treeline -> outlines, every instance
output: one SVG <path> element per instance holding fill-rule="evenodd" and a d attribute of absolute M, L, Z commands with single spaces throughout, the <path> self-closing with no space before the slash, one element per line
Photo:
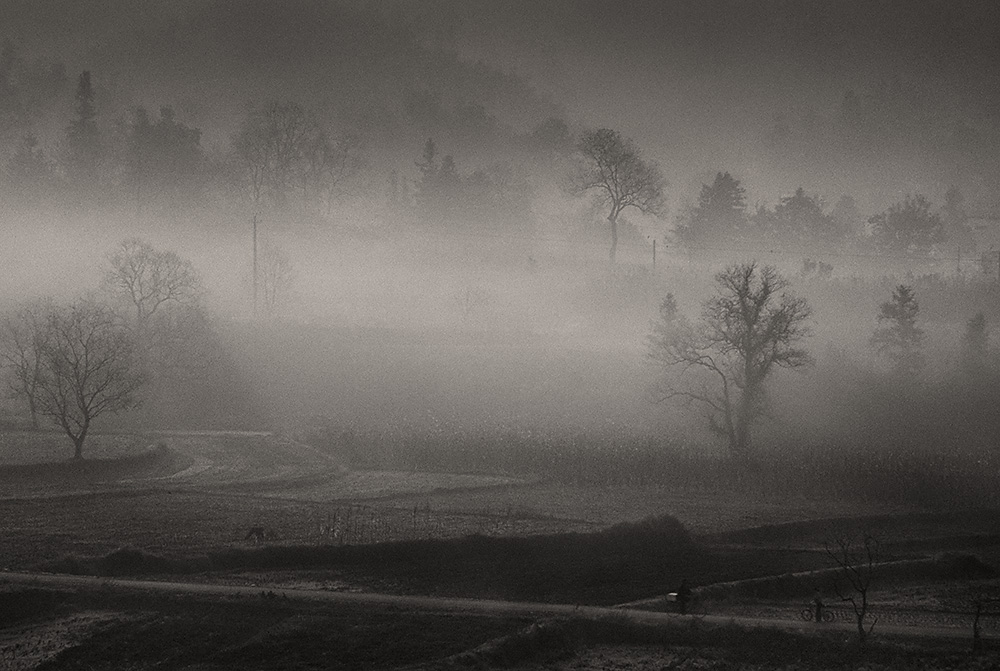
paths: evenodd
<path fill-rule="evenodd" d="M 292 97 L 254 97 L 235 118 L 214 120 L 208 131 L 224 140 L 205 146 L 206 131 L 168 102 L 152 106 L 118 103 L 100 84 L 102 71 L 68 72 L 62 64 L 27 60 L 8 42 L 0 60 L 0 142 L 4 147 L 3 181 L 5 206 L 28 211 L 45 205 L 84 213 L 89 207 L 115 211 L 133 220 L 192 218 L 212 209 L 242 223 L 249 215 L 305 230 L 342 225 L 360 217 L 392 235 L 417 222 L 451 232 L 484 234 L 512 241 L 533 239 L 545 228 L 580 238 L 603 218 L 610 224 L 612 250 L 619 240 L 646 247 L 654 239 L 682 248 L 727 254 L 753 243 L 770 250 L 814 250 L 815 254 L 867 251 L 898 256 L 924 257 L 955 253 L 979 254 L 986 242 L 974 216 L 990 211 L 981 195 L 970 206 L 959 186 L 952 186 L 939 204 L 920 192 L 907 194 L 881 211 L 862 212 L 849 193 L 830 202 L 794 183 L 775 203 L 752 202 L 741 179 L 722 169 L 695 194 L 671 192 L 656 159 L 613 129 L 582 130 L 539 104 L 528 105 L 537 115 L 522 132 L 504 124 L 492 110 L 474 100 L 446 101 L 415 85 L 393 103 L 369 101 L 395 120 L 384 128 L 369 118 L 347 117 L 331 108 Z M 473 75 L 490 84 L 481 93 L 517 86 L 481 67 Z M 671 214 L 669 200 L 683 203 Z"/>

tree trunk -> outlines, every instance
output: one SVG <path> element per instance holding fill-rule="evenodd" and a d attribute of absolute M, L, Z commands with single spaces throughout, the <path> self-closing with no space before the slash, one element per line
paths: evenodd
<path fill-rule="evenodd" d="M 865 627 L 864 620 L 867 613 L 867 590 L 861 591 L 861 605 L 860 610 L 857 611 L 857 625 L 859 641 L 859 646 L 864 646 L 868 633 Z"/>
<path fill-rule="evenodd" d="M 753 400 L 748 394 L 746 390 L 744 390 L 737 409 L 734 425 L 733 436 L 731 443 L 731 450 L 734 456 L 744 460 L 748 459 L 751 446 L 751 427 L 753 419 L 753 413 L 752 406 Z"/>
<path fill-rule="evenodd" d="M 71 436 L 73 440 L 75 449 L 74 456 L 74 460 L 83 460 L 82 449 L 87 433 L 90 422 L 86 422 L 78 434 Z"/>
<path fill-rule="evenodd" d="M 616 264 L 616 253 L 618 244 L 617 213 L 613 208 L 612 211 L 608 216 L 608 221 L 610 225 L 612 243 L 610 249 L 610 264 Z"/>

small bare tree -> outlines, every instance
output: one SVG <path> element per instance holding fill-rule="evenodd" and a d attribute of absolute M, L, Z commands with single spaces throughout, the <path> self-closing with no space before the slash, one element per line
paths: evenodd
<path fill-rule="evenodd" d="M 338 198 L 346 194 L 350 185 L 366 165 L 362 155 L 362 144 L 356 136 L 346 134 L 333 139 L 324 132 L 319 132 L 307 145 L 305 155 L 305 167 L 303 173 L 303 184 L 306 198 L 315 202 L 318 209 L 324 216 L 329 217 Z"/>
<path fill-rule="evenodd" d="M 607 218 L 611 234 L 610 261 L 615 262 L 618 243 L 618 218 L 625 209 L 633 208 L 643 213 L 658 216 L 663 215 L 665 181 L 657 164 L 642 159 L 639 150 L 631 140 L 622 137 L 617 131 L 603 128 L 584 132 L 577 148 L 582 160 L 572 181 L 572 190 L 579 194 L 590 191 L 596 191 L 601 203 L 607 206 L 609 211 Z"/>
<path fill-rule="evenodd" d="M 679 370 L 684 380 L 679 383 L 674 377 L 666 378 L 660 391 L 660 400 L 678 398 L 707 407 L 710 429 L 726 437 L 732 456 L 749 458 L 752 426 L 764 412 L 764 383 L 776 368 L 798 368 L 809 364 L 812 360 L 799 343 L 811 333 L 806 324 L 812 313 L 805 300 L 786 293 L 788 282 L 772 267 L 750 262 L 729 266 L 716 276 L 716 294 L 705 302 L 699 324 L 692 324 L 679 313 L 671 294 L 660 307 L 660 316 L 648 341 L 648 356 L 665 368 Z"/>
<path fill-rule="evenodd" d="M 46 316 L 39 351 L 39 372 L 35 389 L 35 403 L 38 412 L 53 419 L 74 443 L 74 459 L 81 459 L 83 445 L 93 420 L 101 415 L 130 409 L 140 404 L 136 394 L 145 382 L 145 377 L 137 365 L 133 335 L 119 315 L 106 306 L 82 299 L 66 307 L 52 309 Z"/>
<path fill-rule="evenodd" d="M 47 303 L 41 301 L 22 304 L 6 315 L 0 321 L 0 357 L 8 369 L 10 376 L 8 382 L 11 397 L 24 399 L 30 412 L 32 427 L 37 430 L 39 426 L 36 400 L 43 361 L 42 352 L 46 314 L 51 308 Z"/>
<path fill-rule="evenodd" d="M 881 550 L 879 540 L 869 533 L 863 533 L 860 543 L 849 538 L 843 537 L 826 544 L 826 551 L 839 570 L 834 582 L 834 588 L 840 600 L 851 604 L 856 619 L 859 644 L 864 645 L 878 618 L 874 618 L 866 628 L 865 620 L 870 611 L 869 597 L 876 566 L 880 562 Z"/>
<path fill-rule="evenodd" d="M 116 295 L 125 299 L 135 314 L 136 324 L 140 331 L 146 328 L 151 317 L 162 307 L 169 304 L 196 305 L 199 301 L 203 291 L 201 281 L 191 262 L 170 251 L 157 250 L 147 242 L 136 238 L 124 240 L 110 258 L 110 268 L 105 277 L 106 283 Z"/>

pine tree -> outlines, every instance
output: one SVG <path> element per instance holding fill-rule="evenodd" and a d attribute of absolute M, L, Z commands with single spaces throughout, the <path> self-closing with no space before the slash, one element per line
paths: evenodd
<path fill-rule="evenodd" d="M 699 195 L 698 204 L 682 215 L 676 229 L 676 236 L 686 244 L 711 244 L 724 241 L 729 242 L 744 229 L 747 221 L 745 190 L 737 179 L 727 172 L 719 172 L 711 185 L 703 184 Z"/>
<path fill-rule="evenodd" d="M 917 325 L 919 306 L 912 287 L 905 285 L 898 285 L 894 291 L 891 300 L 881 304 L 877 318 L 879 326 L 872 335 L 871 343 L 878 355 L 887 359 L 892 363 L 894 371 L 901 377 L 907 379 L 916 378 L 924 364 L 921 349 L 924 333 Z"/>
<path fill-rule="evenodd" d="M 83 71 L 79 78 L 75 96 L 74 117 L 67 131 L 68 139 L 68 166 L 71 180 L 76 184 L 86 189 L 93 188 L 98 180 L 101 148 L 99 131 L 96 122 L 95 96 L 90 71 Z"/>

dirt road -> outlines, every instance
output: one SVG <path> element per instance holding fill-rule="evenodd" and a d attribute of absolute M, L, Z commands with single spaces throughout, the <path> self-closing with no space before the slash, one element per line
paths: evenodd
<path fill-rule="evenodd" d="M 302 600 L 398 606 L 415 610 L 543 616 L 568 616 L 595 619 L 611 617 L 626 617 L 638 622 L 674 622 L 697 619 L 709 624 L 733 623 L 746 627 L 767 627 L 793 631 L 856 631 L 852 622 L 815 623 L 789 619 L 701 614 L 685 615 L 619 608 L 524 602 L 397 595 L 373 593 L 343 592 L 309 589 L 274 589 L 267 586 L 242 586 L 166 581 L 139 580 L 51 574 L 0 571 L 0 583 L 7 583 L 39 586 L 108 588 L 177 594 L 195 594 L 259 598 L 263 596 Z M 894 624 L 877 625 L 875 631 L 879 634 L 933 638 L 971 638 L 971 620 L 968 626 L 960 627 L 911 626 Z"/>

